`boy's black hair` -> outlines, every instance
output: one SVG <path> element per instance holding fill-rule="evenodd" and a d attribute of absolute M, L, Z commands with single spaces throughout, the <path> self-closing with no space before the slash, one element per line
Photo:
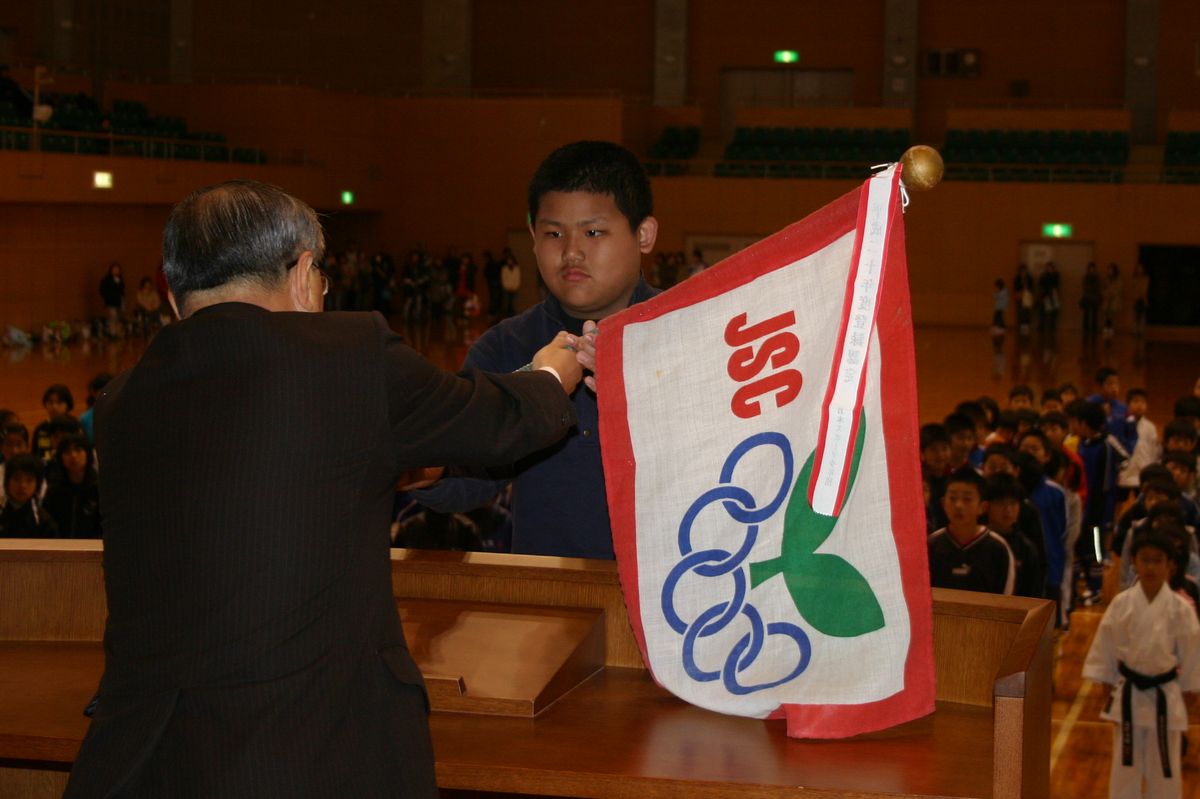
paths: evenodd
<path fill-rule="evenodd" d="M 1129 389 L 1126 393 L 1126 403 L 1132 402 L 1134 397 L 1140 397 L 1143 399 L 1148 400 L 1148 393 L 1144 388 L 1137 387 Z"/>
<path fill-rule="evenodd" d="M 0 409 L 0 427 L 5 427 L 12 423 L 19 421 L 19 415 L 13 410 L 5 408 L 6 409 Z"/>
<path fill-rule="evenodd" d="M 1034 394 L 1032 389 L 1028 385 L 1015 385 L 1009 392 L 1008 397 L 1010 401 L 1015 397 L 1020 396 L 1025 396 L 1032 402 L 1034 399 Z"/>
<path fill-rule="evenodd" d="M 1045 432 L 1037 427 L 1033 427 L 1020 434 L 1016 442 L 1019 450 L 1020 443 L 1027 438 L 1037 438 L 1045 450 L 1049 454 L 1054 452 L 1054 448 Z"/>
<path fill-rule="evenodd" d="M 640 162 L 632 152 L 615 143 L 603 141 L 579 141 L 557 148 L 538 167 L 528 187 L 528 208 L 530 225 L 536 224 L 541 198 L 549 192 L 583 192 L 611 195 L 618 208 L 628 221 L 631 230 L 636 230 L 643 220 L 654 212 L 650 183 Z"/>
<path fill-rule="evenodd" d="M 1161 479 L 1173 481 L 1173 476 L 1167 468 L 1161 463 L 1154 463 L 1148 465 L 1139 471 L 1139 488 L 1144 487 L 1150 482 L 1156 479 Z"/>
<path fill-rule="evenodd" d="M 977 424 L 981 423 L 988 424 L 988 416 L 983 406 L 979 402 L 967 400 L 959 403 L 955 406 L 954 413 L 964 415 L 971 419 L 973 423 Z"/>
<path fill-rule="evenodd" d="M 1052 411 L 1044 414 L 1040 417 L 1040 426 L 1052 425 L 1061 427 L 1066 430 L 1069 426 L 1067 415 L 1061 411 Z"/>
<path fill-rule="evenodd" d="M 1151 528 L 1155 528 L 1161 523 L 1173 522 L 1184 525 L 1184 512 L 1181 503 L 1177 500 L 1169 500 L 1158 504 L 1147 513 L 1147 523 Z"/>
<path fill-rule="evenodd" d="M 1040 401 L 1044 405 L 1049 400 L 1053 400 L 1061 402 L 1061 393 L 1058 389 L 1050 387 L 1043 390 Z"/>
<path fill-rule="evenodd" d="M 96 398 L 101 390 L 113 379 L 113 375 L 107 372 L 100 372 L 93 376 L 87 385 L 88 391 L 87 402 L 89 407 L 93 406 Z"/>
<path fill-rule="evenodd" d="M 919 431 L 920 449 L 922 451 L 935 444 L 940 443 L 951 444 L 950 438 L 945 426 L 937 423 L 929 423 L 921 426 Z"/>
<path fill-rule="evenodd" d="M 984 498 L 988 501 L 1011 499 L 1019 503 L 1025 499 L 1025 493 L 1019 481 L 1014 476 L 1002 473 L 990 476 L 986 480 Z"/>
<path fill-rule="evenodd" d="M 1067 415 L 1086 425 L 1097 434 L 1106 430 L 1106 420 L 1102 404 L 1079 399 L 1070 403 L 1067 408 Z"/>
<path fill-rule="evenodd" d="M 985 395 L 978 398 L 976 401 L 983 410 L 987 419 L 989 426 L 994 428 L 998 416 L 1000 412 L 999 404 L 990 396 Z"/>
<path fill-rule="evenodd" d="M 945 417 L 943 424 L 948 435 L 952 437 L 957 433 L 964 432 L 970 432 L 973 436 L 976 428 L 973 420 L 965 414 L 961 413 L 952 413 Z"/>
<path fill-rule="evenodd" d="M 1166 496 L 1168 501 L 1175 501 L 1179 499 L 1181 495 L 1180 489 L 1173 479 L 1165 479 L 1157 477 L 1152 479 L 1140 487 L 1141 493 L 1154 492 Z"/>
<path fill-rule="evenodd" d="M 1161 464 L 1164 468 L 1168 464 L 1173 463 L 1185 469 L 1190 472 L 1196 472 L 1196 462 L 1194 456 L 1190 453 L 1178 451 L 1165 452 L 1162 458 Z"/>
<path fill-rule="evenodd" d="M 1176 570 L 1169 583 L 1172 590 L 1179 590 L 1187 579 L 1186 568 L 1191 556 L 1191 536 L 1182 525 L 1167 519 L 1157 527 L 1145 532 L 1147 533 L 1162 536 L 1169 540 L 1173 547 L 1173 551 L 1170 555 L 1176 566 Z"/>
<path fill-rule="evenodd" d="M 1109 366 L 1101 366 L 1096 372 L 1095 377 L 1095 381 L 1097 385 L 1103 384 L 1109 377 L 1119 375 L 1118 371 L 1114 368 Z"/>
<path fill-rule="evenodd" d="M 1135 535 L 1131 544 L 1130 557 L 1135 557 L 1138 551 L 1146 547 L 1157 549 L 1174 561 L 1178 553 L 1170 535 L 1166 532 L 1151 528 L 1141 531 Z"/>
<path fill-rule="evenodd" d="M 1163 433 L 1163 443 L 1174 437 L 1183 438 L 1194 443 L 1197 439 L 1197 433 L 1194 425 L 1188 418 L 1175 418 L 1165 426 Z"/>
<path fill-rule="evenodd" d="M 66 385 L 60 384 L 52 384 L 44 391 L 41 404 L 45 405 L 51 397 L 55 397 L 66 404 L 68 412 L 74 409 L 74 401 L 73 396 L 70 390 Z"/>
<path fill-rule="evenodd" d="M 5 438 L 11 435 L 18 435 L 23 440 L 25 444 L 29 444 L 30 438 L 30 433 L 28 429 L 24 424 L 18 422 L 6 424 L 0 431 L 0 438 Z"/>
<path fill-rule="evenodd" d="M 1038 424 L 1040 420 L 1040 415 L 1030 407 L 1025 409 L 1021 409 L 1015 412 L 1016 417 L 1018 421 L 1018 428 L 1022 424 L 1029 428 L 1035 428 Z"/>
<path fill-rule="evenodd" d="M 1193 395 L 1187 395 L 1176 400 L 1173 409 L 1173 415 L 1178 418 L 1187 417 L 1196 418 L 1200 418 L 1200 398 Z"/>
<path fill-rule="evenodd" d="M 1059 386 L 1060 395 L 1069 392 L 1078 395 L 1079 391 L 1077 387 L 1072 383 L 1068 382 Z"/>
<path fill-rule="evenodd" d="M 82 428 L 79 422 L 75 417 L 67 414 L 53 416 L 47 423 L 47 429 L 51 434 L 60 433 L 69 435 L 82 432 Z"/>
<path fill-rule="evenodd" d="M 985 463 L 992 455 L 998 455 L 1003 457 L 1016 467 L 1018 464 L 1017 451 L 1012 445 L 996 442 L 986 447 L 983 454 L 983 462 Z"/>
<path fill-rule="evenodd" d="M 995 420 L 995 427 L 997 430 L 1002 429 L 1008 429 L 1015 433 L 1019 425 L 1019 417 L 1014 411 L 1004 411 L 999 413 Z"/>
<path fill-rule="evenodd" d="M 34 477 L 40 489 L 44 473 L 42 460 L 32 453 L 18 453 L 5 462 L 5 488 L 7 493 L 8 484 L 17 474 L 24 474 Z"/>
<path fill-rule="evenodd" d="M 984 499 L 987 486 L 985 479 L 973 468 L 968 465 L 964 465 L 950 474 L 946 481 L 947 491 L 952 484 L 967 484 L 975 487 L 979 494 L 981 500 Z"/>

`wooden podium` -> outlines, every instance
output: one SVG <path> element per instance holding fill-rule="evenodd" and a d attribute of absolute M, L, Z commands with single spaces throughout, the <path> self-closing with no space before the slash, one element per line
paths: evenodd
<path fill-rule="evenodd" d="M 393 586 L 411 650 L 426 676 L 435 710 L 430 716 L 439 784 L 451 795 L 458 791 L 582 797 L 909 797 L 1047 797 L 1049 784 L 1052 606 L 1046 601 L 934 590 L 935 655 L 938 669 L 937 711 L 925 718 L 881 732 L 841 741 L 800 741 L 786 738 L 784 724 L 725 716 L 690 706 L 666 693 L 648 677 L 628 624 L 614 563 L 570 559 L 394 550 Z M 98 542 L 0 540 L 0 797 L 58 797 L 88 723 L 81 712 L 93 693 L 104 664 L 100 641 L 106 616 Z"/>

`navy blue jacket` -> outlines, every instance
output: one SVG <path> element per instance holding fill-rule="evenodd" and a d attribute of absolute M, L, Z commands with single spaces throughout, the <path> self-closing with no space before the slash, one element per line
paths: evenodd
<path fill-rule="evenodd" d="M 614 558 L 598 430 L 598 412 L 595 394 L 581 384 L 572 398 L 579 424 L 562 441 L 525 458 L 505 474 L 493 474 L 487 479 L 458 475 L 447 477 L 429 488 L 413 492 L 415 499 L 438 511 L 463 511 L 478 507 L 504 488 L 507 483 L 512 482 L 513 553 L 608 559 Z M 562 329 L 579 335 L 583 321 L 567 315 L 556 298 L 551 296 L 517 316 L 502 321 L 483 334 L 468 351 L 464 366 L 490 372 L 512 372 L 523 366 Z M 660 292 L 642 279 L 633 292 L 631 304 L 643 301 Z"/>

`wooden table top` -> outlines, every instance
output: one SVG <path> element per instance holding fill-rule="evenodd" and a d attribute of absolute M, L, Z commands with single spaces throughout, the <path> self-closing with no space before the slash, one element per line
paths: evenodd
<path fill-rule="evenodd" d="M 490 718 L 444 713 L 431 715 L 439 783 L 442 787 L 596 797 L 773 796 L 787 790 L 789 796 L 899 796 L 990 797 L 992 793 L 992 710 L 941 702 L 933 715 L 889 730 L 842 741 L 801 741 L 787 738 L 784 721 L 764 721 L 722 715 L 691 706 L 663 691 L 643 670 L 608 668 L 571 692 L 536 719 Z"/>
<path fill-rule="evenodd" d="M 451 788 L 602 797 L 746 796 L 760 798 L 788 791 L 788 796 L 892 796 L 991 797 L 992 788 L 992 714 L 990 709 L 941 702 L 933 715 L 890 730 L 843 741 L 799 741 L 786 738 L 784 722 L 728 717 L 690 706 L 661 690 L 643 670 L 609 668 L 579 686 L 534 720 L 435 712 L 430 718 L 440 786 Z M 71 763 L 89 723 L 81 712 L 93 694 L 103 668 L 102 646 L 95 642 L 0 642 L 0 758 Z"/>

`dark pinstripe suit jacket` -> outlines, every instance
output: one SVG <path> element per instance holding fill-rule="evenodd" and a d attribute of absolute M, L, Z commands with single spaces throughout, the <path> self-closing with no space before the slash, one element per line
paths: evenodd
<path fill-rule="evenodd" d="M 551 374 L 450 376 L 435 369 L 392 335 L 379 315 L 272 313 L 255 306 L 231 303 L 209 307 L 159 333 L 137 366 L 113 381 L 97 404 L 96 421 L 106 530 L 104 563 L 109 615 L 105 637 L 106 667 L 95 715 L 72 773 L 66 797 L 362 797 L 425 796 L 434 792 L 423 683 L 404 642 L 391 590 L 388 530 L 394 482 L 402 469 L 440 463 L 507 463 L 555 441 L 574 423 L 573 408 Z"/>

